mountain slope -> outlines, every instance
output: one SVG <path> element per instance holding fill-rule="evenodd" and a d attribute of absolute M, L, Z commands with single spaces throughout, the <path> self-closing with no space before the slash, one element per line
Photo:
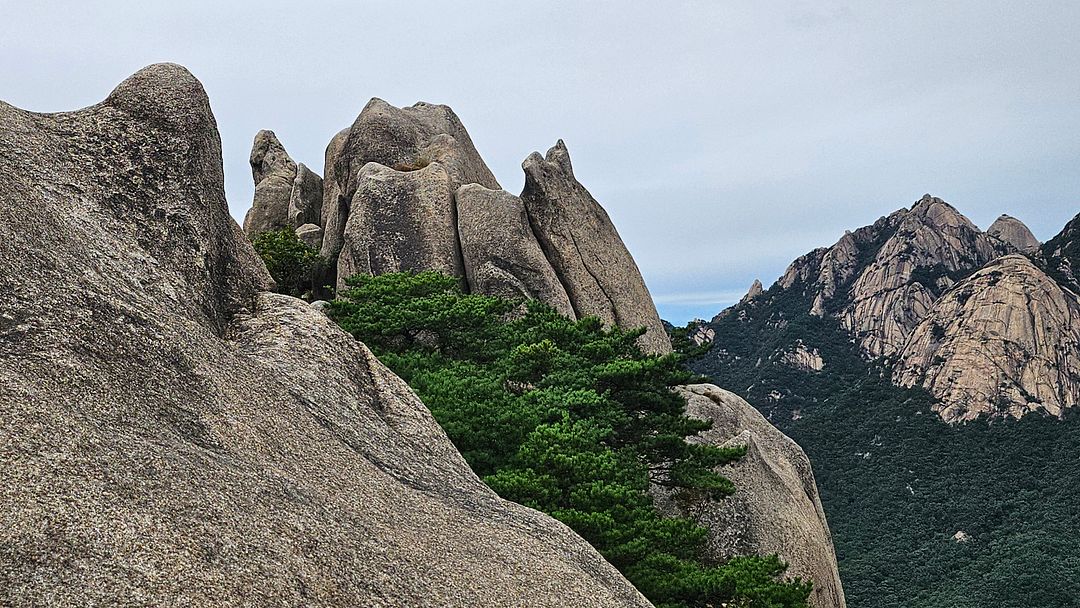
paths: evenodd
<path fill-rule="evenodd" d="M 847 235 L 834 247 L 814 251 L 793 263 L 784 277 L 762 294 L 742 302 L 697 329 L 714 334 L 711 348 L 691 362 L 692 368 L 746 399 L 802 446 L 811 459 L 832 530 L 849 607 L 856 608 L 1069 607 L 1080 592 L 1080 514 L 1075 507 L 1080 491 L 1074 472 L 1080 443 L 1080 418 L 1074 410 L 1053 408 L 1045 391 L 1038 407 L 1028 405 L 1048 378 L 1071 378 L 1074 298 L 1021 256 L 996 257 L 1007 251 L 931 197 Z M 958 384 L 949 370 L 963 371 L 983 347 L 1012 363 L 1015 372 L 972 374 Z M 936 411 L 958 421 L 976 410 L 942 408 L 943 386 L 984 408 L 997 417 L 951 426 Z M 1057 260 L 1067 259 L 1073 241 L 1066 232 L 1050 243 Z M 997 403 L 994 388 L 1006 380 L 1006 404 Z M 899 361 L 897 377 L 912 387 L 895 386 L 892 381 Z M 1024 408 L 1005 418 L 1017 398 Z M 1069 392 L 1064 379 L 1052 382 Z M 920 387 L 924 378 L 934 394 Z"/>

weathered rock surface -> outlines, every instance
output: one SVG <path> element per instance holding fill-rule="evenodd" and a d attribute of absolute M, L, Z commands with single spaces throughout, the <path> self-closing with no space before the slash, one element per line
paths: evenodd
<path fill-rule="evenodd" d="M 372 162 L 361 168 L 344 232 L 343 245 L 337 264 L 337 288 L 345 287 L 345 279 L 357 274 L 376 275 L 394 272 L 436 270 L 452 276 L 465 276 L 458 244 L 454 200 L 454 183 L 442 163 L 434 162 L 416 170 L 400 171 Z"/>
<path fill-rule="evenodd" d="M 747 456 L 732 464 L 721 467 L 720 472 L 734 482 L 737 493 L 722 501 L 708 501 L 697 504 L 678 503 L 657 490 L 658 505 L 664 512 L 693 518 L 710 530 L 706 549 L 710 557 L 721 560 L 741 555 L 777 554 L 790 565 L 786 575 L 812 581 L 814 586 L 811 603 L 815 608 L 843 608 L 845 601 L 831 536 L 820 501 L 810 462 L 801 448 L 773 426 L 746 401 L 734 394 L 709 384 L 678 387 L 679 393 L 688 399 L 687 415 L 714 423 L 712 428 L 690 440 L 718 446 L 747 446 Z"/>
<path fill-rule="evenodd" d="M 369 162 L 405 172 L 420 170 L 433 163 L 439 163 L 449 180 L 448 190 L 452 194 L 463 184 L 476 183 L 492 189 L 500 188 L 493 175 L 481 158 L 460 120 L 449 107 L 421 102 L 406 108 L 397 108 L 378 98 L 372 98 L 348 130 L 337 135 L 328 147 L 326 155 L 324 201 L 324 239 L 323 256 L 335 261 L 344 241 L 344 233 L 356 192 L 363 180 L 359 173 Z"/>
<path fill-rule="evenodd" d="M 323 195 L 323 182 L 322 178 L 308 169 L 304 164 L 300 163 L 297 168 L 290 196 L 288 208 L 288 217 L 290 226 L 296 228 L 308 224 L 320 225 L 321 220 L 321 211 Z"/>
<path fill-rule="evenodd" d="M 1074 294 L 1064 290 L 1022 255 L 1009 255 L 988 264 L 939 299 L 913 333 L 899 358 L 894 379 L 901 386 L 922 385 L 941 400 L 940 416 L 948 422 L 967 421 L 983 415 L 1018 417 L 1038 409 L 1057 416 L 1080 401 L 1080 307 Z"/>
<path fill-rule="evenodd" d="M 244 218 L 244 232 L 250 236 L 263 232 L 282 229 L 289 226 L 289 204 L 297 168 L 296 164 L 288 155 L 272 131 L 262 130 L 256 134 L 249 161 L 256 186 L 253 205 Z"/>
<path fill-rule="evenodd" d="M 747 292 L 740 301 L 740 303 L 744 303 L 749 302 L 764 292 L 764 288 L 759 279 L 755 279 Z"/>
<path fill-rule="evenodd" d="M 264 232 L 289 228 L 295 229 L 305 224 L 318 224 L 320 220 L 323 191 L 322 178 L 312 172 L 305 165 L 294 163 L 272 130 L 261 130 L 255 137 L 249 161 L 255 185 L 255 191 L 253 203 L 244 220 L 244 231 L 249 237 Z"/>
<path fill-rule="evenodd" d="M 478 184 L 467 184 L 458 189 L 455 195 L 458 232 L 467 281 L 472 292 L 511 298 L 535 299 L 546 303 L 570 318 L 576 318 L 568 296 L 553 268 L 545 256 L 534 234 L 521 199 L 501 190 L 490 190 Z"/>
<path fill-rule="evenodd" d="M 825 363 L 818 349 L 809 347 L 800 339 L 796 341 L 794 348 L 782 355 L 782 361 L 786 364 L 799 370 L 814 372 L 820 371 L 825 368 Z"/>
<path fill-rule="evenodd" d="M 1015 251 L 1011 246 L 993 240 L 952 207 L 940 199 L 926 195 L 909 209 L 903 209 L 879 220 L 875 224 L 846 234 L 831 248 L 815 250 L 793 262 L 780 282 L 783 287 L 804 289 L 813 299 L 811 313 L 820 316 L 837 316 L 843 327 L 854 334 L 865 353 L 871 357 L 895 355 L 902 348 L 911 332 L 939 296 L 956 282 L 1004 252 Z"/>
<path fill-rule="evenodd" d="M 578 318 L 591 315 L 624 328 L 646 327 L 640 343 L 647 352 L 670 353 L 671 345 L 640 272 L 605 211 L 574 176 L 568 152 L 561 139 L 544 157 L 535 152 L 522 163 L 526 176 L 521 196 L 537 239 L 565 289 Z"/>
<path fill-rule="evenodd" d="M 321 245 L 323 232 L 321 228 L 314 224 L 308 223 L 302 225 L 295 230 L 297 237 L 303 242 L 314 249 L 318 249 Z"/>
<path fill-rule="evenodd" d="M 1027 226 L 1019 220 L 1006 214 L 1002 214 L 987 230 L 987 235 L 1010 248 L 1021 253 L 1030 254 L 1036 252 L 1043 244 L 1035 237 Z"/>
<path fill-rule="evenodd" d="M 507 606 L 596 607 L 648 606 L 647 602 L 587 544 L 554 519 L 500 500 L 477 479 L 409 388 L 315 308 L 293 298 L 265 293 L 267 273 L 226 209 L 217 129 L 201 84 L 179 65 L 147 67 L 120 85 L 103 103 L 72 113 L 36 114 L 0 103 L 0 430 L 0 605 L 373 606 Z"/>

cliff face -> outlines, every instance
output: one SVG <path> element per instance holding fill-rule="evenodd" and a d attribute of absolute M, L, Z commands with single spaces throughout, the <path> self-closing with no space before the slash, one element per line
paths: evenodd
<path fill-rule="evenodd" d="M 812 297 L 811 313 L 818 316 L 830 315 L 839 318 L 842 326 L 856 336 L 860 346 L 869 357 L 890 356 L 899 352 L 913 329 L 938 297 L 958 280 L 1012 247 L 992 240 L 952 207 L 940 199 L 926 195 L 909 209 L 902 209 L 869 226 L 847 234 L 830 248 L 813 252 L 793 263 L 779 282 L 786 289 L 799 288 Z"/>
<path fill-rule="evenodd" d="M 0 452 L 0 604 L 9 605 L 149 605 L 282 606 L 506 606 L 509 597 L 517 606 L 646 606 L 650 605 L 586 543 L 554 519 L 499 499 L 477 479 L 417 398 L 364 347 L 300 300 L 267 293 L 267 273 L 226 209 L 217 129 L 202 87 L 184 68 L 169 64 L 148 67 L 126 80 L 103 103 L 72 113 L 35 114 L 0 103 Z"/>
<path fill-rule="evenodd" d="M 830 248 L 816 250 L 796 260 L 777 284 L 791 296 L 807 300 L 811 315 L 837 318 L 841 328 L 852 335 L 866 359 L 881 357 L 894 366 L 893 379 L 900 387 L 923 386 L 940 400 L 939 413 L 948 422 L 968 421 L 981 415 L 1018 417 L 1036 409 L 1057 415 L 1080 400 L 1075 360 L 1080 360 L 1080 348 L 1075 339 L 1076 280 L 1071 266 L 1076 242 L 1069 227 L 1043 247 L 1020 221 L 1003 214 L 985 234 L 945 202 L 928 195 L 907 210 L 900 210 L 867 227 L 848 233 Z M 785 355 L 785 362 L 809 371 L 821 371 L 816 362 L 797 350 Z M 1018 252 L 1032 256 L 1033 263 Z"/>
<path fill-rule="evenodd" d="M 336 135 L 327 147 L 321 214 L 321 253 L 336 270 L 330 280 L 342 289 L 346 278 L 358 274 L 376 275 L 389 272 L 435 270 L 462 278 L 463 285 L 473 292 L 541 300 L 571 317 L 597 316 L 605 323 L 648 330 L 638 343 L 648 352 L 667 353 L 672 349 L 640 271 L 604 209 L 574 177 L 568 153 L 561 140 L 545 157 L 535 153 L 525 160 L 526 184 L 520 198 L 501 190 L 458 117 L 448 106 L 421 103 L 399 109 L 381 100 L 372 99 L 349 128 Z M 284 217 L 283 205 L 268 205 L 265 200 L 286 198 L 272 193 L 285 189 L 256 172 L 256 197 L 249 217 Z M 287 158 L 282 147 L 279 154 L 267 154 L 265 130 L 256 139 L 251 158 Z M 269 219 L 258 225 L 280 225 Z"/>
<path fill-rule="evenodd" d="M 983 415 L 1019 417 L 1036 409 L 1060 416 L 1065 408 L 1075 406 L 1080 398 L 1080 305 L 1074 295 L 1064 290 L 1023 255 L 1009 255 L 988 264 L 937 301 L 913 333 L 900 356 L 893 379 L 901 386 L 922 385 L 941 400 L 939 414 L 948 422 L 967 421 Z"/>
<path fill-rule="evenodd" d="M 809 459 L 797 444 L 774 427 L 746 401 L 734 394 L 710 384 L 699 384 L 678 388 L 687 401 L 687 415 L 712 422 L 714 426 L 691 440 L 722 447 L 745 446 L 748 454 L 740 460 L 722 468 L 721 472 L 736 484 L 736 494 L 722 501 L 707 501 L 696 504 L 682 504 L 656 489 L 659 508 L 670 514 L 691 517 L 711 530 L 707 546 L 708 556 L 719 561 L 750 554 L 777 554 L 789 565 L 786 575 L 812 581 L 814 586 L 810 604 L 816 608 L 842 608 L 846 605 L 830 531 L 821 504 Z"/>

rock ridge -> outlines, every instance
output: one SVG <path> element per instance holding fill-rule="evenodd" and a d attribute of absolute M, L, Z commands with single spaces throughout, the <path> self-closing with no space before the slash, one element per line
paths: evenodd
<path fill-rule="evenodd" d="M 508 598 L 523 607 L 649 607 L 649 603 L 593 549 L 559 521 L 503 500 L 482 485 L 408 386 L 317 309 L 295 298 L 269 293 L 266 269 L 229 213 L 224 194 L 219 135 L 202 85 L 181 66 L 159 63 L 125 80 L 104 102 L 76 112 L 37 115 L 0 102 L 0 413 L 0 476 L 0 604 L 21 605 L 147 605 L 282 606 L 505 606 Z"/>

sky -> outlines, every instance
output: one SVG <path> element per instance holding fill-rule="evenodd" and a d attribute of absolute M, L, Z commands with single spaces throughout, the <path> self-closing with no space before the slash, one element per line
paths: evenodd
<path fill-rule="evenodd" d="M 524 183 L 520 163 L 532 150 L 544 151 L 562 137 L 570 150 L 576 176 L 605 207 L 634 256 L 664 318 L 681 325 L 693 317 L 707 318 L 739 299 L 756 277 L 769 286 L 793 259 L 930 193 L 945 198 L 984 230 L 1002 212 L 1021 218 L 1043 240 L 1051 238 L 1080 207 L 1080 2 L 967 1 L 609 2 L 388 2 L 94 1 L 65 2 L 0 0 L 0 100 L 34 111 L 72 110 L 101 101 L 118 82 L 145 65 L 164 60 L 184 64 L 205 84 L 221 131 L 228 201 L 234 217 L 241 221 L 254 193 L 247 157 L 258 129 L 274 129 L 292 157 L 321 172 L 324 147 L 375 95 L 401 107 L 420 100 L 451 105 L 503 187 L 517 194 Z"/>

